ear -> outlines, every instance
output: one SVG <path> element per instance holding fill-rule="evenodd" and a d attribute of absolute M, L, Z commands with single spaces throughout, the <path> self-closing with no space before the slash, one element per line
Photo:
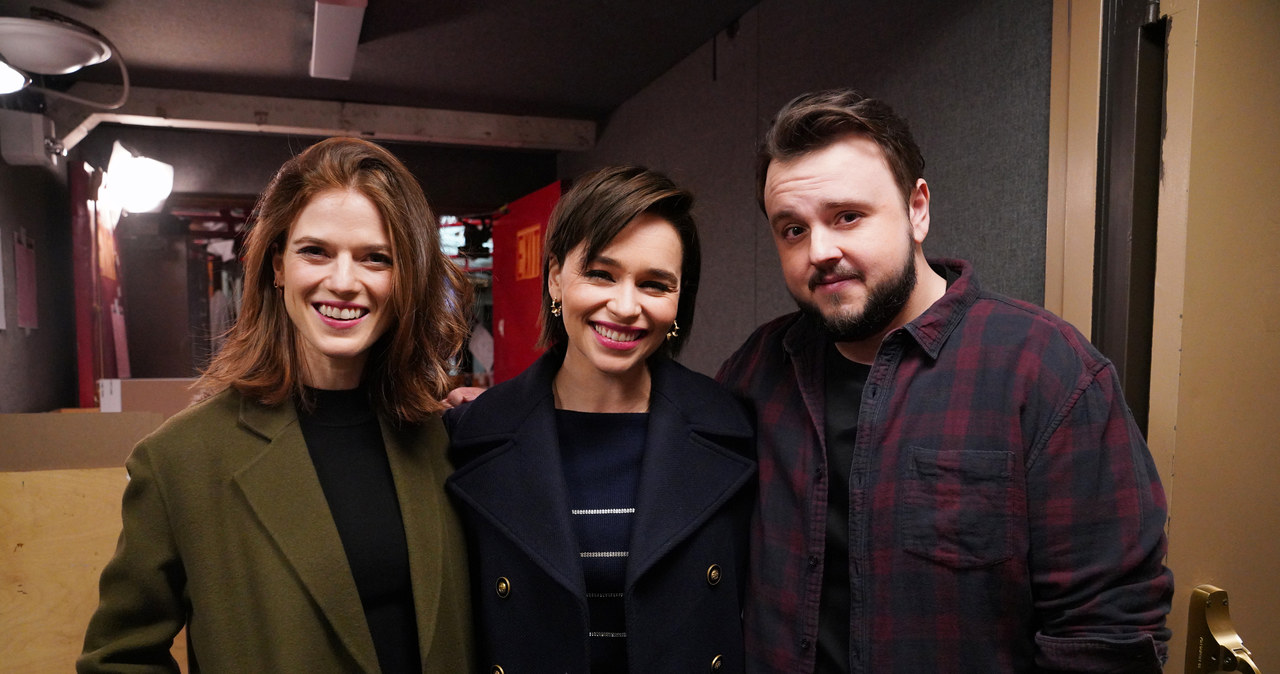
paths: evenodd
<path fill-rule="evenodd" d="M 272 264 L 274 275 L 273 286 L 282 286 L 284 274 L 283 261 L 283 253 L 279 248 L 275 248 L 272 258 Z"/>
<path fill-rule="evenodd" d="M 548 291 L 551 298 L 556 299 L 560 299 L 562 294 L 560 281 L 561 271 L 560 263 L 553 257 L 549 261 L 547 273 L 547 279 Z"/>
<path fill-rule="evenodd" d="M 921 178 L 917 182 L 908 202 L 908 208 L 912 239 L 917 244 L 922 244 L 928 234 L 930 222 L 929 202 L 930 198 L 929 189 L 925 180 Z"/>

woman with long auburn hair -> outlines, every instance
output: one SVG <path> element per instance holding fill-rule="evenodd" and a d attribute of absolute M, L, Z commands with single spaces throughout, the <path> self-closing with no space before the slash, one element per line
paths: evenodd
<path fill-rule="evenodd" d="M 470 296 L 467 280 L 440 249 L 437 221 L 414 177 L 389 151 L 363 139 L 333 138 L 319 142 L 284 164 L 261 197 L 244 251 L 245 281 L 241 315 L 198 384 L 210 396 L 171 419 L 137 445 L 126 464 L 131 478 L 123 499 L 123 530 L 114 557 L 102 571 L 100 604 L 89 626 L 79 672 L 125 671 L 136 665 L 178 672 L 170 651 L 173 638 L 186 626 L 189 660 L 204 671 L 459 672 L 472 668 L 467 563 L 461 529 L 442 487 L 449 472 L 440 400 L 450 388 L 449 367 L 465 339 Z"/>

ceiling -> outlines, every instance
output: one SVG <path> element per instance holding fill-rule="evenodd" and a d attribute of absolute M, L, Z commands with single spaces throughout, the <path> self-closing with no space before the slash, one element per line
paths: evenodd
<path fill-rule="evenodd" d="M 759 0 L 367 0 L 352 76 L 346 81 L 310 78 L 309 72 L 315 4 L 313 0 L 0 0 L 0 17 L 28 17 L 32 6 L 52 10 L 93 27 L 112 41 L 126 63 L 133 86 L 146 90 L 176 90 L 499 114 L 597 121 L 740 17 Z M 109 62 L 63 78 L 119 84 L 120 73 Z M 38 83 L 57 89 L 57 76 Z"/>

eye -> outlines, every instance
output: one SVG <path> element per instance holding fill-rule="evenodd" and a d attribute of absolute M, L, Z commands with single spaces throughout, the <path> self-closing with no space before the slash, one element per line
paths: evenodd
<path fill-rule="evenodd" d="M 806 232 L 805 228 L 799 225 L 791 224 L 793 225 L 785 225 L 780 229 L 779 234 L 782 239 L 790 241 L 798 238 Z"/>
<path fill-rule="evenodd" d="M 326 256 L 326 252 L 322 247 L 315 245 L 303 245 L 296 250 L 297 254 L 302 257 L 313 258 Z"/>
<path fill-rule="evenodd" d="M 661 281 L 656 280 L 652 281 L 641 282 L 640 287 L 662 293 L 668 293 L 673 292 L 677 289 L 674 285 Z"/>
<path fill-rule="evenodd" d="M 842 212 L 837 217 L 837 221 L 841 224 L 853 224 L 862 218 L 861 214 L 854 212 Z"/>
<path fill-rule="evenodd" d="M 372 253 L 367 256 L 366 260 L 372 265 L 379 267 L 386 267 L 388 268 L 393 266 L 393 261 L 390 255 L 383 253 Z"/>
<path fill-rule="evenodd" d="M 583 277 L 592 280 L 609 282 L 613 280 L 612 275 L 607 271 L 600 269 L 588 269 L 583 272 Z"/>

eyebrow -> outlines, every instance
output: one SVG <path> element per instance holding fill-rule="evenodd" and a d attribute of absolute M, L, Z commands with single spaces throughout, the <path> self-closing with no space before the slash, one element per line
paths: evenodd
<path fill-rule="evenodd" d="M 331 245 L 330 241 L 322 238 L 311 236 L 302 236 L 289 241 L 290 245 L 310 244 L 325 245 Z M 359 249 L 365 252 L 381 252 L 390 253 L 392 249 L 390 244 L 377 244 L 370 246 L 366 246 Z"/>
<path fill-rule="evenodd" d="M 821 212 L 849 210 L 868 211 L 871 207 L 870 203 L 864 200 L 849 199 L 847 200 L 831 200 L 825 201 L 820 204 Z M 795 212 L 790 209 L 784 209 L 768 219 L 771 227 L 777 225 L 780 221 L 796 218 Z"/>
<path fill-rule="evenodd" d="M 679 281 L 679 277 L 674 273 L 668 270 L 654 267 L 649 267 L 645 273 L 662 279 L 672 285 L 678 285 Z M 612 267 L 619 267 L 622 265 L 616 260 L 606 256 L 599 256 L 592 262 L 594 263 Z"/>

